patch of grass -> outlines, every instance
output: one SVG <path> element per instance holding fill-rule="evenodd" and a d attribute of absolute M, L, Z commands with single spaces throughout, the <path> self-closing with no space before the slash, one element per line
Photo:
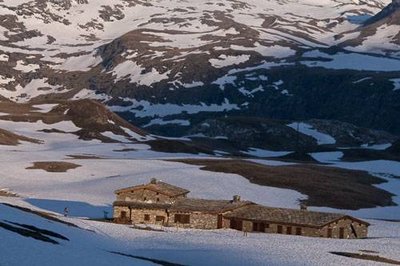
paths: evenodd
<path fill-rule="evenodd" d="M 33 166 L 25 168 L 28 169 L 38 169 L 43 170 L 49 172 L 67 172 L 68 170 L 75 169 L 79 167 L 81 167 L 81 165 L 76 164 L 67 162 L 63 162 L 59 161 L 60 162 L 53 161 L 55 162 L 48 161 L 46 162 L 35 162 L 34 161 Z"/>
<path fill-rule="evenodd" d="M 115 152 L 124 152 L 137 151 L 137 149 L 131 148 L 126 148 L 122 149 L 112 150 Z"/>
<path fill-rule="evenodd" d="M 394 153 L 389 150 L 383 150 L 361 149 L 344 149 L 346 150 L 342 150 L 343 154 L 342 160 L 352 162 L 356 162 L 370 160 L 385 160 L 400 161 L 400 154 L 398 154 Z"/>
<path fill-rule="evenodd" d="M 355 210 L 363 208 L 370 208 L 378 206 L 391 206 L 395 205 L 392 199 L 392 194 L 373 185 L 384 183 L 385 180 L 371 175 L 367 172 L 343 169 L 325 166 L 306 164 L 301 164 L 282 166 L 268 166 L 247 161 L 241 160 L 232 160 L 180 159 L 173 161 L 202 166 L 200 169 L 215 172 L 219 172 L 237 174 L 243 176 L 251 182 L 260 185 L 289 189 L 295 190 L 309 197 L 304 203 L 311 206 L 328 207 L 340 209 L 350 209 Z"/>
<path fill-rule="evenodd" d="M 6 223 L 0 222 L 0 228 L 2 228 L 8 231 L 10 231 L 18 234 L 22 236 L 32 238 L 41 241 L 53 244 L 58 244 L 60 243 L 43 234 L 37 231 L 34 231 L 26 229 L 11 225 Z"/>
<path fill-rule="evenodd" d="M 166 266 L 184 266 L 183 264 L 179 264 L 167 261 L 155 259 L 140 256 L 136 256 L 119 252 L 110 251 L 110 253 L 118 255 L 135 259 L 149 262 L 153 263 L 157 265 Z"/>
<path fill-rule="evenodd" d="M 371 261 L 384 263 L 396 265 L 400 265 L 400 261 L 390 259 L 377 255 L 363 254 L 359 253 L 341 252 L 329 252 L 332 254 L 346 257 L 358 259 Z"/>
<path fill-rule="evenodd" d="M 88 155 L 82 154 L 84 155 L 68 155 L 66 156 L 72 159 L 104 159 L 100 157 L 99 156 L 87 154 Z"/>
<path fill-rule="evenodd" d="M 27 229 L 41 234 L 44 235 L 56 238 L 63 240 L 69 241 L 69 239 L 62 235 L 52 231 L 46 229 L 42 229 L 32 225 L 23 224 L 7 221 L 7 223 Z"/>

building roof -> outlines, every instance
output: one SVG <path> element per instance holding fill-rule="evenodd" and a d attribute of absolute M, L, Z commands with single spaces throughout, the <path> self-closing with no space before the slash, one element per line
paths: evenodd
<path fill-rule="evenodd" d="M 197 199 L 189 198 L 178 199 L 171 207 L 170 210 L 177 212 L 193 212 L 214 213 L 212 214 L 218 213 L 222 213 L 234 210 L 250 204 L 254 204 L 254 203 L 247 201 L 220 200 Z"/>
<path fill-rule="evenodd" d="M 171 197 L 177 196 L 184 195 L 190 192 L 191 191 L 176 186 L 170 185 L 170 184 L 159 181 L 152 180 L 150 183 L 136 186 L 129 187 L 121 189 L 115 191 L 116 194 L 142 189 L 146 189 L 154 191 Z"/>
<path fill-rule="evenodd" d="M 303 210 L 276 208 L 269 207 L 253 204 L 244 207 L 233 211 L 225 215 L 225 217 L 230 218 L 236 218 L 245 220 L 262 221 L 274 223 L 279 223 L 303 226 L 316 227 L 322 227 L 343 218 L 348 218 L 364 224 L 369 225 L 367 222 L 342 214 L 318 212 Z"/>
<path fill-rule="evenodd" d="M 130 207 L 136 209 L 164 209 L 162 210 L 168 209 L 171 205 L 172 204 L 160 203 L 150 203 L 135 201 L 115 201 L 113 204 L 113 206 L 125 207 Z"/>
<path fill-rule="evenodd" d="M 157 203 L 134 201 L 115 201 L 112 206 L 129 207 L 139 209 L 167 209 L 171 211 L 180 212 L 196 212 L 209 213 L 216 214 L 234 210 L 241 207 L 254 203 L 248 201 L 216 200 L 196 199 L 182 198 L 171 204 L 163 203 Z"/>

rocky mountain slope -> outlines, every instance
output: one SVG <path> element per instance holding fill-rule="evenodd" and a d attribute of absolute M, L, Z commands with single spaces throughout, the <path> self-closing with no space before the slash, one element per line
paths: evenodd
<path fill-rule="evenodd" d="M 57 100 L 90 98 L 102 101 L 129 121 L 150 131 L 155 127 L 168 134 L 170 126 L 178 126 L 177 132 L 189 127 L 195 130 L 197 124 L 209 119 L 227 116 L 292 120 L 324 119 L 348 122 L 362 127 L 387 130 L 395 134 L 400 133 L 400 59 L 398 38 L 392 35 L 400 30 L 394 12 L 386 12 L 398 3 L 387 0 L 361 1 L 344 0 L 308 1 L 261 0 L 208 2 L 203 0 L 192 3 L 177 0 L 152 2 L 133 0 L 120 0 L 112 2 L 101 0 L 76 1 L 2 0 L 0 7 L 0 95 L 15 102 L 38 102 Z"/>

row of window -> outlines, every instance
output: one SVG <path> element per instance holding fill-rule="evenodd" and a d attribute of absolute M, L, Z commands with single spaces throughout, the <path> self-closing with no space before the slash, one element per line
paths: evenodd
<path fill-rule="evenodd" d="M 174 217 L 174 221 L 175 223 L 188 224 L 190 223 L 190 215 L 186 214 L 175 214 Z M 164 222 L 165 218 L 164 216 L 156 216 L 156 221 L 161 222 L 161 221 Z M 144 214 L 144 221 L 150 221 L 150 215 L 148 214 Z"/>
<path fill-rule="evenodd" d="M 286 232 L 285 233 L 289 235 L 293 234 L 293 228 L 291 226 L 287 226 L 286 228 Z M 295 227 L 295 235 L 302 235 L 302 228 L 300 227 Z M 277 233 L 279 234 L 283 234 L 284 232 L 283 227 L 282 225 L 278 225 L 277 228 Z"/>
<path fill-rule="evenodd" d="M 165 218 L 164 216 L 158 216 L 158 215 L 155 217 L 157 222 L 164 222 Z M 144 214 L 144 221 L 150 221 L 150 215 L 148 214 Z"/>
<path fill-rule="evenodd" d="M 340 227 L 339 230 L 339 238 L 344 238 L 345 234 L 345 231 L 343 227 Z M 328 238 L 332 238 L 333 236 L 333 230 L 332 228 L 328 228 L 327 232 L 327 236 Z"/>

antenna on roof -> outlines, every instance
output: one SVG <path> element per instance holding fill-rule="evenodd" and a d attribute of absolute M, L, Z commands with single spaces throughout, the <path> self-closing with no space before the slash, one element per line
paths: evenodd
<path fill-rule="evenodd" d="M 233 202 L 240 202 L 241 198 L 239 195 L 234 195 L 233 198 Z"/>
<path fill-rule="evenodd" d="M 301 203 L 300 206 L 300 210 L 306 211 L 308 209 L 307 204 L 303 203 Z"/>

